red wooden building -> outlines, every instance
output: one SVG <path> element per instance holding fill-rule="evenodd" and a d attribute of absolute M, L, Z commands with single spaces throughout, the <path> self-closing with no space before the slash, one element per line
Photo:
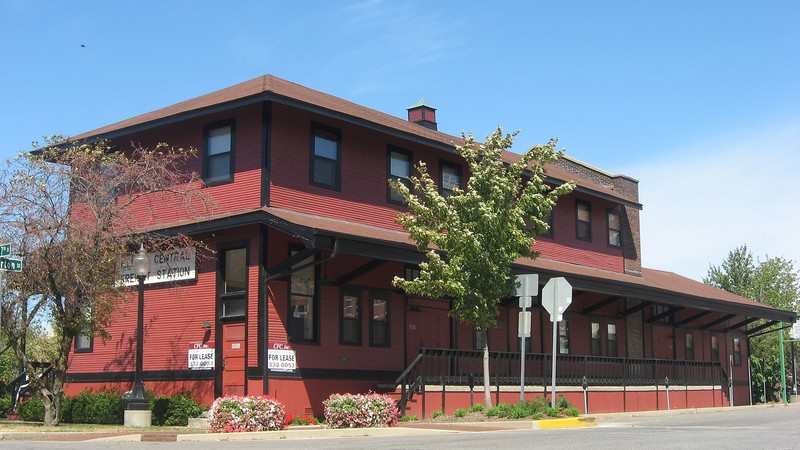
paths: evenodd
<path fill-rule="evenodd" d="M 474 331 L 449 319 L 447 301 L 409 296 L 391 286 L 393 276 L 413 276 L 421 256 L 393 218 L 405 208 L 387 184 L 387 178 L 408 178 L 415 162 L 424 160 L 445 190 L 464 185 L 468 173 L 451 146 L 458 138 L 436 131 L 436 111 L 422 101 L 408 109 L 407 121 L 268 75 L 77 136 L 77 140 L 103 138 L 123 145 L 131 141 L 151 146 L 159 142 L 200 149 L 193 169 L 203 176 L 206 192 L 217 201 L 211 215 L 188 216 L 167 204 L 158 205 L 146 226 L 158 231 L 187 233 L 207 243 L 217 254 L 198 263 L 191 252 L 174 256 L 153 255 L 155 264 L 145 291 L 143 372 L 145 388 L 161 394 L 187 390 L 205 404 L 224 394 L 268 394 L 286 403 L 289 413 L 323 415 L 321 402 L 334 392 L 392 391 L 414 415 L 469 405 L 471 384 L 481 386 Z M 574 288 L 574 299 L 558 329 L 558 391 L 582 408 L 585 388 L 590 412 L 665 409 L 668 399 L 672 408 L 713 406 L 748 403 L 748 335 L 794 320 L 794 313 L 776 310 L 671 273 L 641 267 L 638 182 L 626 176 L 609 174 L 568 157 L 546 169 L 553 183 L 576 180 L 577 190 L 560 200 L 553 214 L 551 233 L 536 240 L 540 259 L 517 261 L 516 273 L 538 273 L 542 284 L 552 277 L 565 277 Z M 136 296 L 132 291 L 129 302 L 120 306 L 106 341 L 88 336 L 76 340 L 69 371 L 67 394 L 103 387 L 130 389 L 134 371 Z M 519 347 L 516 298 L 501 307 L 500 327 L 490 331 L 493 396 L 510 403 L 519 399 Z M 547 314 L 534 300 L 532 337 L 527 341 L 526 378 L 530 397 L 543 394 L 550 382 L 551 329 Z M 765 326 L 747 327 L 758 319 L 767 319 Z"/>

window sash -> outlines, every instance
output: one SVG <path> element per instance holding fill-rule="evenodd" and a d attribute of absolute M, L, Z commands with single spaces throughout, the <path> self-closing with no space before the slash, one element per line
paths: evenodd
<path fill-rule="evenodd" d="M 589 203 L 578 200 L 576 203 L 576 234 L 579 239 L 587 240 L 591 240 L 591 206 Z"/>
<path fill-rule="evenodd" d="M 618 357 L 618 347 L 617 334 L 616 323 L 610 322 L 606 324 L 607 333 L 606 334 L 606 338 L 607 356 L 612 357 Z"/>
<path fill-rule="evenodd" d="M 569 327 L 568 322 L 566 318 L 563 319 L 565 320 L 559 321 L 558 326 L 559 352 L 559 354 L 569 354 L 570 350 L 569 333 Z"/>
<path fill-rule="evenodd" d="M 232 179 L 232 167 L 234 128 L 232 124 L 227 125 L 207 127 L 205 135 L 204 174 L 204 181 L 211 182 L 226 181 Z"/>
<path fill-rule="evenodd" d="M 390 347 L 390 332 L 389 299 L 381 295 L 373 294 L 371 298 L 370 307 L 370 345 L 377 347 Z"/>
<path fill-rule="evenodd" d="M 621 246 L 621 217 L 619 211 L 613 210 L 608 210 L 607 219 L 608 217 L 608 245 L 612 246 L 617 247 Z"/>
<path fill-rule="evenodd" d="M 290 341 L 315 341 L 317 328 L 316 307 L 316 269 L 313 264 L 315 256 L 310 256 L 292 266 L 289 283 L 289 307 L 287 331 Z M 291 250 L 290 255 L 298 254 L 298 250 Z"/>
<path fill-rule="evenodd" d="M 461 171 L 459 167 L 455 167 L 448 164 L 443 163 L 441 167 L 441 194 L 446 197 L 451 196 L 454 189 L 461 187 Z"/>
<path fill-rule="evenodd" d="M 411 173 L 411 165 L 412 157 L 411 153 L 404 150 L 390 148 L 388 151 L 388 171 L 389 179 L 404 184 L 410 191 L 413 187 L 410 179 Z M 388 191 L 388 201 L 396 203 L 403 203 L 404 199 L 395 189 L 389 186 Z"/>
<path fill-rule="evenodd" d="M 340 177 L 340 167 L 341 155 L 340 138 L 338 132 L 328 131 L 319 126 L 312 128 L 312 136 L 311 143 L 312 147 L 311 156 L 311 183 L 327 187 L 338 188 Z"/>
<path fill-rule="evenodd" d="M 341 303 L 341 315 L 340 340 L 342 344 L 349 344 L 360 345 L 361 341 L 360 296 L 354 293 L 343 293 Z"/>

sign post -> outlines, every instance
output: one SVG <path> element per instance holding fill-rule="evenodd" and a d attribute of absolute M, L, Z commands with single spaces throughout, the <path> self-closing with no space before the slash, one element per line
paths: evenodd
<path fill-rule="evenodd" d="M 552 323 L 552 350 L 551 393 L 551 407 L 555 409 L 556 381 L 556 362 L 558 334 L 557 336 L 558 324 L 562 319 L 563 313 L 572 302 L 572 288 L 568 281 L 562 277 L 557 277 L 549 280 L 542 290 L 542 304 L 550 315 L 550 319 Z"/>
<path fill-rule="evenodd" d="M 532 297 L 538 295 L 538 274 L 527 274 L 525 275 L 518 275 L 515 280 L 517 295 L 519 298 L 519 306 L 522 310 L 519 314 L 518 327 L 518 335 L 520 339 L 521 362 L 520 363 L 520 401 L 524 401 L 525 367 L 525 360 L 526 352 L 525 339 L 531 335 L 531 313 L 525 309 L 532 307 Z"/>

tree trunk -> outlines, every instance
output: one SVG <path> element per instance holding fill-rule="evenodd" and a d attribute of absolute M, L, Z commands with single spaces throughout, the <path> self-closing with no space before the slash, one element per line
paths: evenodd
<path fill-rule="evenodd" d="M 487 331 L 482 328 L 479 332 L 481 336 L 483 344 L 483 376 L 484 398 L 484 405 L 487 410 L 492 407 L 490 387 L 491 385 L 490 381 L 489 358 L 489 351 L 488 346 Z"/>
<path fill-rule="evenodd" d="M 56 373 L 52 373 L 47 376 L 47 380 L 45 386 L 39 390 L 43 398 L 44 412 L 44 425 L 49 426 L 55 426 L 60 424 L 61 420 L 61 400 L 63 396 L 63 375 Z"/>

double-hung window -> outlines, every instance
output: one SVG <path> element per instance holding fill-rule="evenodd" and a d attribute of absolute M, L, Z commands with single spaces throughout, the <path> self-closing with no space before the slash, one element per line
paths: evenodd
<path fill-rule="evenodd" d="M 221 267 L 221 296 L 220 294 L 222 318 L 240 317 L 245 315 L 246 311 L 247 265 L 247 252 L 245 247 L 225 250 L 222 254 Z"/>
<path fill-rule="evenodd" d="M 445 197 L 449 197 L 456 188 L 461 188 L 461 167 L 456 165 L 450 164 L 446 162 L 441 162 L 440 185 L 440 193 Z"/>
<path fill-rule="evenodd" d="M 741 366 L 742 362 L 741 337 L 737 336 L 733 336 L 733 353 L 732 351 L 733 358 L 733 364 L 738 367 Z"/>
<path fill-rule="evenodd" d="M 316 289 L 316 272 L 313 255 L 293 265 L 290 277 L 290 288 L 288 336 L 291 342 L 315 341 L 317 328 L 315 295 Z M 290 255 L 295 255 L 299 251 L 293 250 Z"/>
<path fill-rule="evenodd" d="M 203 162 L 203 179 L 206 184 L 213 184 L 233 181 L 234 126 L 234 122 L 231 120 L 205 126 L 205 132 Z"/>
<path fill-rule="evenodd" d="M 566 315 L 562 320 L 558 322 L 558 342 L 559 354 L 569 354 L 570 352 L 569 327 L 569 323 Z"/>
<path fill-rule="evenodd" d="M 591 219 L 591 204 L 587 202 L 579 200 L 576 200 L 576 238 L 583 240 L 592 240 Z"/>
<path fill-rule="evenodd" d="M 341 316 L 340 341 L 342 344 L 355 345 L 361 345 L 361 299 L 360 292 L 357 291 L 343 290 L 341 298 Z"/>
<path fill-rule="evenodd" d="M 411 166 L 412 154 L 405 150 L 395 147 L 390 146 L 388 150 L 388 165 L 389 179 L 400 182 L 410 189 L 412 188 L 411 179 Z M 397 191 L 389 186 L 388 189 L 388 201 L 394 203 L 404 203 L 404 200 Z"/>
<path fill-rule="evenodd" d="M 688 332 L 685 335 L 685 360 L 691 361 L 695 359 L 694 354 L 694 347 L 693 334 Z"/>
<path fill-rule="evenodd" d="M 340 189 L 341 158 L 341 136 L 338 130 L 320 125 L 313 125 L 311 136 L 311 149 L 310 182 L 315 185 L 333 189 Z"/>
<path fill-rule="evenodd" d="M 714 335 L 711 335 L 710 343 L 711 349 L 711 361 L 715 362 L 719 361 L 719 349 L 718 336 Z"/>
<path fill-rule="evenodd" d="M 373 292 L 371 296 L 370 311 L 370 346 L 379 347 L 390 347 L 390 327 L 389 304 L 389 298 L 388 293 L 382 292 Z"/>
<path fill-rule="evenodd" d="M 621 219 L 619 210 L 613 209 L 608 209 L 607 212 L 608 238 L 608 246 L 619 247 L 621 246 Z"/>

